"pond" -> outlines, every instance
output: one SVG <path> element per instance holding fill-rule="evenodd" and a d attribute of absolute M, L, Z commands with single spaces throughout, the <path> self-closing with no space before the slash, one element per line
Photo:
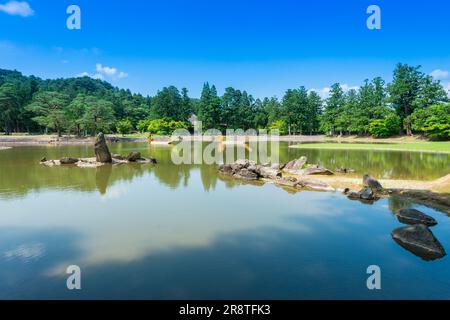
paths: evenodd
<path fill-rule="evenodd" d="M 450 250 L 450 219 L 444 213 L 396 198 L 383 199 L 371 205 L 349 200 L 339 193 L 309 192 L 292 193 L 270 184 L 258 186 L 220 178 L 215 165 L 172 165 L 170 147 L 152 147 L 145 143 L 126 143 L 112 145 L 112 152 L 124 154 L 136 150 L 159 160 L 157 165 L 140 164 L 84 169 L 73 167 L 46 167 L 39 165 L 40 158 L 55 159 L 65 156 L 92 156 L 92 146 L 18 147 L 0 151 L 0 299 L 300 299 L 415 299 L 450 299 L 450 262 L 448 257 L 432 261 L 426 261 L 399 246 L 391 237 L 391 230 L 403 226 L 392 213 L 402 207 L 414 207 L 434 217 L 439 224 L 431 229 L 443 246 Z M 352 167 L 357 177 L 367 172 L 378 178 L 433 180 L 449 173 L 450 156 L 443 154 L 373 151 L 303 150 L 288 148 L 288 143 L 281 143 L 280 148 L 280 162 L 306 155 L 311 163 L 319 163 L 328 168 Z M 82 270 L 82 290 L 69 291 L 66 286 L 66 267 L 77 264 Z M 367 290 L 367 268 L 370 264 L 381 267 L 382 290 Z"/>

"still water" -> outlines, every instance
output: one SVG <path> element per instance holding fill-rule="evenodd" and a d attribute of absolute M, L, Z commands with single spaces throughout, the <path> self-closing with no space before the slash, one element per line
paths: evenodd
<path fill-rule="evenodd" d="M 153 299 L 337 299 L 450 298 L 450 262 L 448 257 L 433 261 L 425 261 L 396 244 L 389 235 L 393 229 L 403 225 L 393 216 L 393 211 L 405 207 L 414 207 L 434 217 L 440 223 L 431 230 L 446 249 L 450 252 L 450 218 L 443 213 L 394 198 L 381 200 L 372 205 L 351 201 L 339 193 L 306 192 L 291 193 L 272 185 L 257 186 L 220 178 L 214 165 L 172 165 L 169 147 L 151 147 L 144 143 L 113 144 L 111 152 L 125 154 L 136 149 L 158 160 L 158 165 L 139 164 L 85 169 L 70 167 L 47 168 L 38 164 L 40 158 L 55 159 L 65 156 L 92 156 L 92 148 L 87 146 L 43 147 L 19 147 L 0 151 L 0 299 L 117 299 L 122 298 Z M 287 144 L 281 144 L 279 159 L 283 162 L 306 154 L 311 163 L 319 163 L 329 168 L 352 167 L 358 177 L 367 172 L 378 178 L 393 178 L 430 180 L 449 174 L 450 156 L 441 154 L 371 151 L 304 150 L 290 149 Z M 77 264 L 82 269 L 82 290 L 70 292 L 66 286 L 66 267 Z M 382 290 L 369 291 L 366 286 L 368 265 L 380 265 L 382 274 Z"/>

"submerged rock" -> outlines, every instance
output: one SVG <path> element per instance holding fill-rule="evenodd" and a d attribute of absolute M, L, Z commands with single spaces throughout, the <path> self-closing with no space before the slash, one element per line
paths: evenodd
<path fill-rule="evenodd" d="M 382 191 L 383 189 L 382 185 L 375 179 L 371 177 L 367 174 L 366 173 L 363 177 L 363 185 L 368 187 L 375 191 Z"/>
<path fill-rule="evenodd" d="M 422 224 L 428 226 L 428 227 L 437 225 L 437 221 L 433 218 L 429 216 L 422 212 L 415 209 L 402 209 L 397 212 L 396 215 L 399 221 L 402 223 L 413 225 L 418 224 Z"/>
<path fill-rule="evenodd" d="M 70 165 L 75 164 L 80 161 L 79 160 L 78 158 L 64 157 L 66 158 L 61 158 L 60 160 L 60 164 L 63 165 Z"/>
<path fill-rule="evenodd" d="M 428 227 L 422 224 L 418 224 L 411 226 L 394 229 L 391 234 L 394 240 L 401 246 L 415 255 L 420 257 L 425 260 L 435 260 L 443 257 L 447 254 L 444 249 L 440 243 L 435 237 L 431 231 Z"/>
<path fill-rule="evenodd" d="M 103 133 L 99 133 L 97 137 L 96 138 L 94 148 L 96 157 L 96 161 L 102 163 L 110 163 L 112 162 L 112 158 L 107 145 L 106 142 L 105 137 Z"/>

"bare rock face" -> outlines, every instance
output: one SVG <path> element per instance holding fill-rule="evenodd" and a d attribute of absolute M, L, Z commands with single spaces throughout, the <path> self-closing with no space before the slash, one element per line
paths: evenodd
<path fill-rule="evenodd" d="M 112 158 L 107 145 L 106 142 L 105 137 L 103 133 L 99 133 L 97 137 L 96 136 L 95 144 L 94 149 L 95 147 L 95 153 L 97 162 L 104 163 L 110 163 L 112 162 Z"/>
<path fill-rule="evenodd" d="M 437 221 L 433 218 L 415 209 L 401 209 L 403 210 L 399 210 L 396 214 L 398 220 L 402 223 L 413 225 L 418 224 L 422 224 L 429 227 L 437 225 Z"/>
<path fill-rule="evenodd" d="M 60 160 L 60 164 L 63 165 L 70 165 L 75 164 L 80 161 L 78 160 L 80 159 L 76 158 L 64 157 L 66 158 L 61 158 Z"/>
<path fill-rule="evenodd" d="M 383 188 L 381 184 L 375 179 L 371 177 L 367 174 L 366 173 L 363 177 L 363 184 L 368 187 L 375 191 L 377 191 L 379 192 L 383 190 Z"/>
<path fill-rule="evenodd" d="M 417 224 L 412 226 L 404 227 L 393 230 L 391 234 L 394 240 L 401 246 L 415 255 L 420 257 L 425 260 L 435 260 L 443 257 L 447 254 L 444 249 L 440 243 L 435 237 L 428 227 L 422 224 Z"/>

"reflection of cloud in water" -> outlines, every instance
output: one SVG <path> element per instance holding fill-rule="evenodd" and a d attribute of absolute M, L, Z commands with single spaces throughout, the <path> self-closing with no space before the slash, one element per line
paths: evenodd
<path fill-rule="evenodd" d="M 128 188 L 125 187 L 125 183 L 120 184 L 116 185 L 115 185 L 109 188 L 107 192 L 106 193 L 101 195 L 101 200 L 103 201 L 119 199 L 126 195 L 128 191 Z"/>
<path fill-rule="evenodd" d="M 97 193 L 57 192 L 49 192 L 41 193 L 38 198 L 31 197 L 21 200 L 19 205 L 15 202 L 4 203 L 5 211 L 11 213 L 0 217 L 0 226 L 13 226 L 37 228 L 70 228 L 82 235 L 76 245 L 82 253 L 80 265 L 92 265 L 115 261 L 127 262 L 142 258 L 153 253 L 187 247 L 207 247 L 218 237 L 231 233 L 261 230 L 267 227 L 293 231 L 309 236 L 314 236 L 318 220 L 343 213 L 333 205 L 333 201 L 324 201 L 330 198 L 330 194 L 308 192 L 292 195 L 272 185 L 267 185 L 262 187 L 244 186 L 228 189 L 222 184 L 218 184 L 216 189 L 205 196 L 201 181 L 201 174 L 197 171 L 191 177 L 189 188 L 181 188 L 174 190 L 160 185 L 157 179 L 147 176 L 133 180 L 133 183 L 121 182 L 109 188 L 103 196 Z"/>
<path fill-rule="evenodd" d="M 38 260 L 44 255 L 45 251 L 45 246 L 41 243 L 32 243 L 30 244 L 24 244 L 17 247 L 8 251 L 4 252 L 4 258 L 7 260 L 19 259 L 25 262 L 32 260 Z"/>

